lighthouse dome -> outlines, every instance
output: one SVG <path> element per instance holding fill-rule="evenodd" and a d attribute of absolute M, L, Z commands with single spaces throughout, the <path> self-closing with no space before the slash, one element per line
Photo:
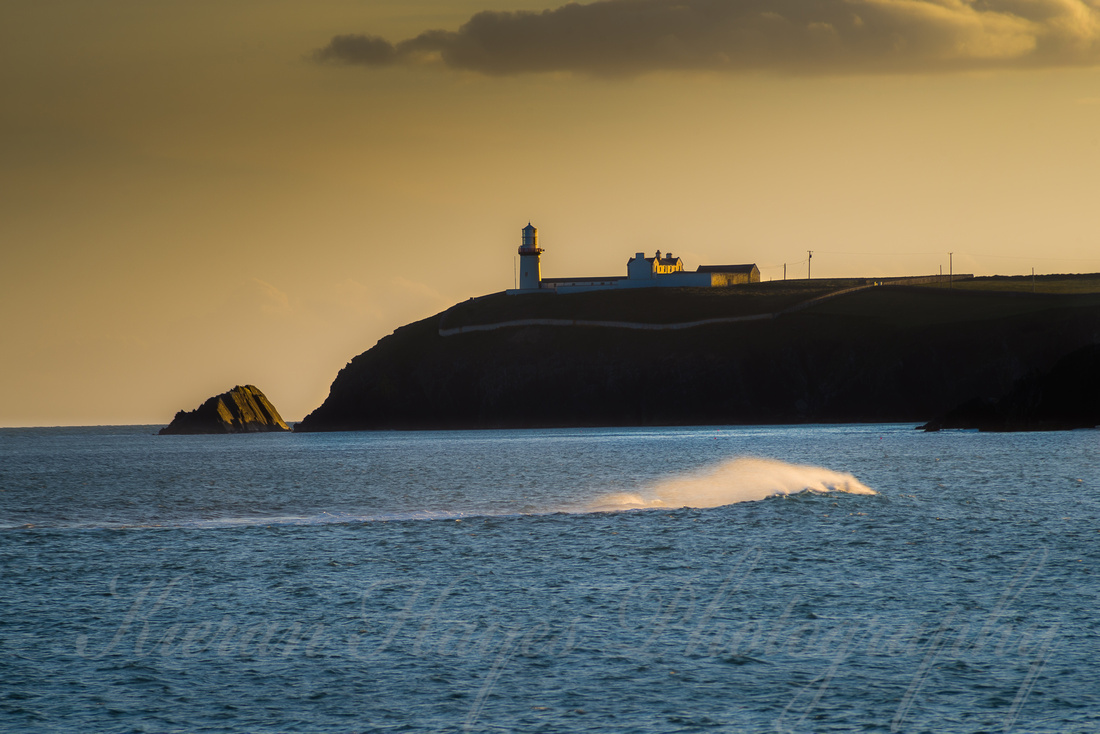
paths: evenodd
<path fill-rule="evenodd" d="M 530 222 L 522 230 L 522 239 L 521 243 L 523 247 L 531 248 L 538 246 L 538 230 Z"/>

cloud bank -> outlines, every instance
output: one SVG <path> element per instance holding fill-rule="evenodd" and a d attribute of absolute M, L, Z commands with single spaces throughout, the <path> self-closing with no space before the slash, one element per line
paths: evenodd
<path fill-rule="evenodd" d="M 396 43 L 371 35 L 339 35 L 312 55 L 317 62 L 368 66 L 432 64 L 491 75 L 564 72 L 601 76 L 627 76 L 666 71 L 765 71 L 794 74 L 925 73 L 981 69 L 1100 65 L 1100 0 L 603 0 L 583 5 L 572 3 L 544 12 L 478 12 L 457 31 L 430 30 Z"/>

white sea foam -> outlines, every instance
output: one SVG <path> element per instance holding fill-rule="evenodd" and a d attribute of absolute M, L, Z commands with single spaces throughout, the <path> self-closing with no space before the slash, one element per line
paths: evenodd
<path fill-rule="evenodd" d="M 665 507 L 674 508 L 687 507 L 706 508 L 762 499 L 772 496 L 796 494 L 805 491 L 821 493 L 832 492 L 872 495 L 877 493 L 850 474 L 815 466 L 791 464 L 776 460 L 759 458 L 737 458 L 700 472 L 672 477 L 636 493 L 613 493 L 597 497 L 586 510 L 601 511 Z"/>

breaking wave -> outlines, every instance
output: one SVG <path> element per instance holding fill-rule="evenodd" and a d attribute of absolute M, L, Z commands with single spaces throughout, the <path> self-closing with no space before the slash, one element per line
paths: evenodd
<path fill-rule="evenodd" d="M 701 472 L 666 479 L 638 493 L 613 493 L 597 497 L 586 510 L 591 511 L 607 511 L 649 508 L 678 508 L 683 507 L 706 508 L 762 499 L 772 496 L 812 492 L 816 493 L 843 492 L 852 494 L 873 495 L 877 493 L 850 474 L 814 466 L 792 464 L 770 459 L 754 458 L 738 458 Z"/>

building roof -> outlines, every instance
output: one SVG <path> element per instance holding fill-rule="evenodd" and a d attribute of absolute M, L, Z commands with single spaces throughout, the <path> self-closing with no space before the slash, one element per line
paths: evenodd
<path fill-rule="evenodd" d="M 753 263 L 748 264 L 728 265 L 703 265 L 698 267 L 696 272 L 705 272 L 720 273 L 724 272 L 729 273 L 751 273 L 757 266 Z"/>

